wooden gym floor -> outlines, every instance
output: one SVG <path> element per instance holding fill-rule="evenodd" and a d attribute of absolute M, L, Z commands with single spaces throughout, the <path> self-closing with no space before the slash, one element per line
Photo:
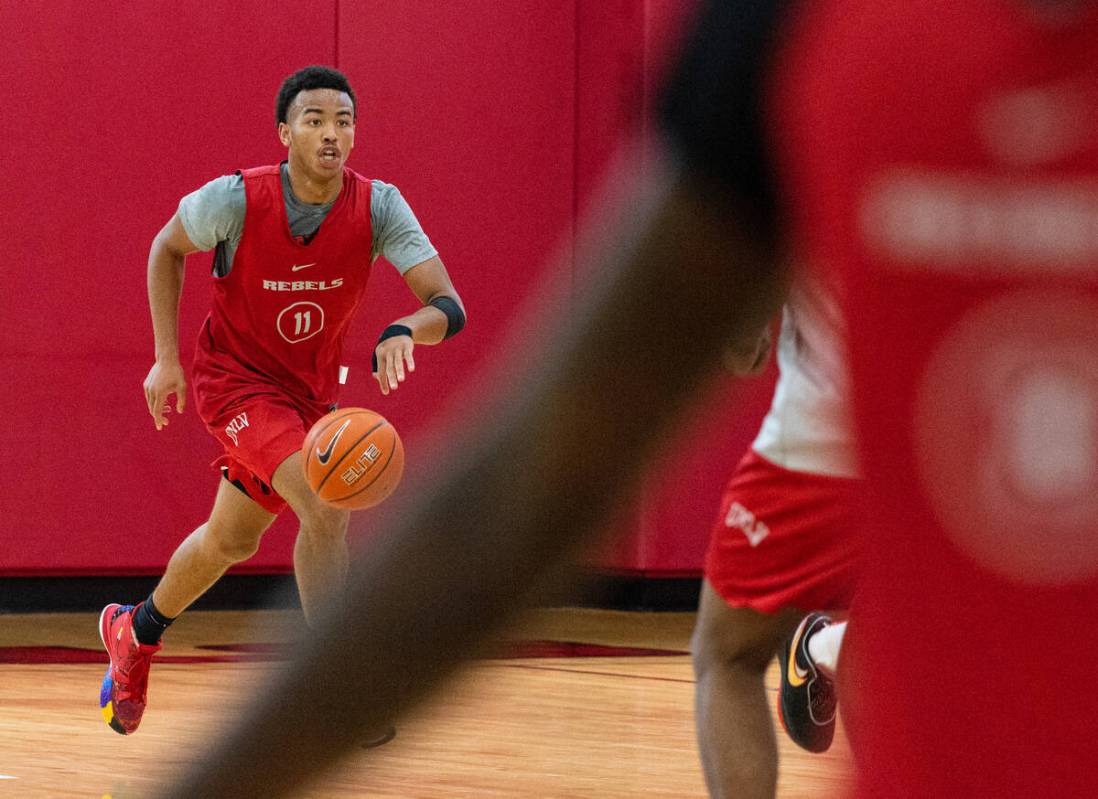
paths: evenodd
<path fill-rule="evenodd" d="M 537 797 L 705 797 L 693 732 L 693 676 L 687 651 L 693 613 L 637 613 L 564 609 L 539 611 L 526 618 L 496 659 L 479 661 L 417 716 L 403 722 L 397 739 L 382 748 L 357 755 L 303 796 L 315 799 L 345 797 Z M 96 614 L 23 614 L 0 616 L 0 798 L 75 797 L 133 799 L 185 765 L 277 666 L 278 647 L 293 616 L 289 611 L 189 612 L 176 623 L 152 671 L 149 708 L 138 734 L 126 738 L 113 733 L 102 721 L 96 700 L 106 661 L 98 639 Z M 849 753 L 841 728 L 831 751 L 822 756 L 803 753 L 778 732 L 781 755 L 780 797 L 832 797 L 842 794 L 850 776 Z M 779 682 L 773 665 L 766 680 L 773 704 Z"/>

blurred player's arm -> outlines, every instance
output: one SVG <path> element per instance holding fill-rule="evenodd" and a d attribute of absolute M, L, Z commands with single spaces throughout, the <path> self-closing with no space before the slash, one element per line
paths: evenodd
<path fill-rule="evenodd" d="M 148 293 L 154 336 L 155 361 L 144 381 L 143 387 L 149 410 L 158 431 L 167 425 L 168 399 L 173 393 L 176 398 L 176 411 L 182 413 L 186 403 L 186 379 L 184 370 L 180 362 L 178 336 L 178 315 L 183 283 L 185 256 L 200 249 L 189 239 L 178 214 L 174 214 L 153 240 L 148 259 L 147 279 Z"/>
<path fill-rule="evenodd" d="M 690 46 L 686 49 L 662 99 L 662 120 L 684 159 L 686 171 L 709 177 L 748 230 L 755 231 L 761 240 L 774 241 L 781 237 L 776 228 L 780 215 L 768 114 L 767 71 L 779 49 L 782 24 L 795 3 L 782 3 L 777 0 L 748 0 L 741 2 L 715 0 L 705 3 Z M 766 322 L 754 329 L 744 329 L 726 339 L 722 361 L 725 369 L 740 377 L 755 376 L 766 368 L 772 348 L 773 325 L 787 292 L 783 289 L 773 294 Z M 790 265 L 783 265 L 780 271 L 787 275 Z"/>
<path fill-rule="evenodd" d="M 765 368 L 768 362 L 772 348 L 772 334 L 769 322 L 760 332 L 731 340 L 725 347 L 723 355 L 723 363 L 726 369 L 739 377 L 747 377 L 759 375 Z"/>
<path fill-rule="evenodd" d="M 407 373 L 415 370 L 413 349 L 416 344 L 436 344 L 460 331 L 466 320 L 464 306 L 440 258 L 436 255 L 408 269 L 403 275 L 405 282 L 421 303 L 421 307 L 413 313 L 395 320 L 385 331 L 398 335 L 384 335 L 375 348 L 375 366 L 373 372 L 383 394 L 387 394 L 405 380 Z M 403 334 L 399 328 L 407 329 L 407 334 Z"/>

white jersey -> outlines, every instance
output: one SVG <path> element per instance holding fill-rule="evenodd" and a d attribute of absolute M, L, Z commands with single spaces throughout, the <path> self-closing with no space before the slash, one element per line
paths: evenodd
<path fill-rule="evenodd" d="M 780 373 L 770 409 L 752 446 L 757 454 L 789 470 L 842 477 L 858 476 L 853 440 L 847 372 L 842 351 L 843 328 L 840 313 L 830 295 L 806 281 L 807 277 L 795 281 L 783 313 L 781 330 L 776 349 Z"/>

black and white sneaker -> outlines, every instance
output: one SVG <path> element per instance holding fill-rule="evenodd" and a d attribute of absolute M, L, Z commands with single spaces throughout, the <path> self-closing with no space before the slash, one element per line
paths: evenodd
<path fill-rule="evenodd" d="M 817 753 L 826 751 L 831 745 L 835 728 L 836 696 L 833 678 L 813 662 L 808 649 L 808 642 L 815 633 L 831 624 L 832 620 L 822 613 L 814 612 L 805 617 L 780 652 L 781 668 L 781 683 L 779 701 L 779 716 L 783 726 L 790 738 L 803 749 Z"/>

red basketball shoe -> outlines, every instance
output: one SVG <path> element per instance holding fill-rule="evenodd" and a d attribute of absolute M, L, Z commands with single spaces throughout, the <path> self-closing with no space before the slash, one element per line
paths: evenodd
<path fill-rule="evenodd" d="M 103 609 L 100 619 L 100 633 L 103 644 L 110 658 L 110 662 L 101 686 L 100 705 L 104 719 L 112 729 L 121 734 L 130 734 L 136 731 L 145 708 L 149 669 L 153 655 L 161 649 L 161 644 L 150 645 L 140 644 L 135 637 L 132 628 L 132 618 L 135 607 L 129 605 L 109 604 Z"/>

